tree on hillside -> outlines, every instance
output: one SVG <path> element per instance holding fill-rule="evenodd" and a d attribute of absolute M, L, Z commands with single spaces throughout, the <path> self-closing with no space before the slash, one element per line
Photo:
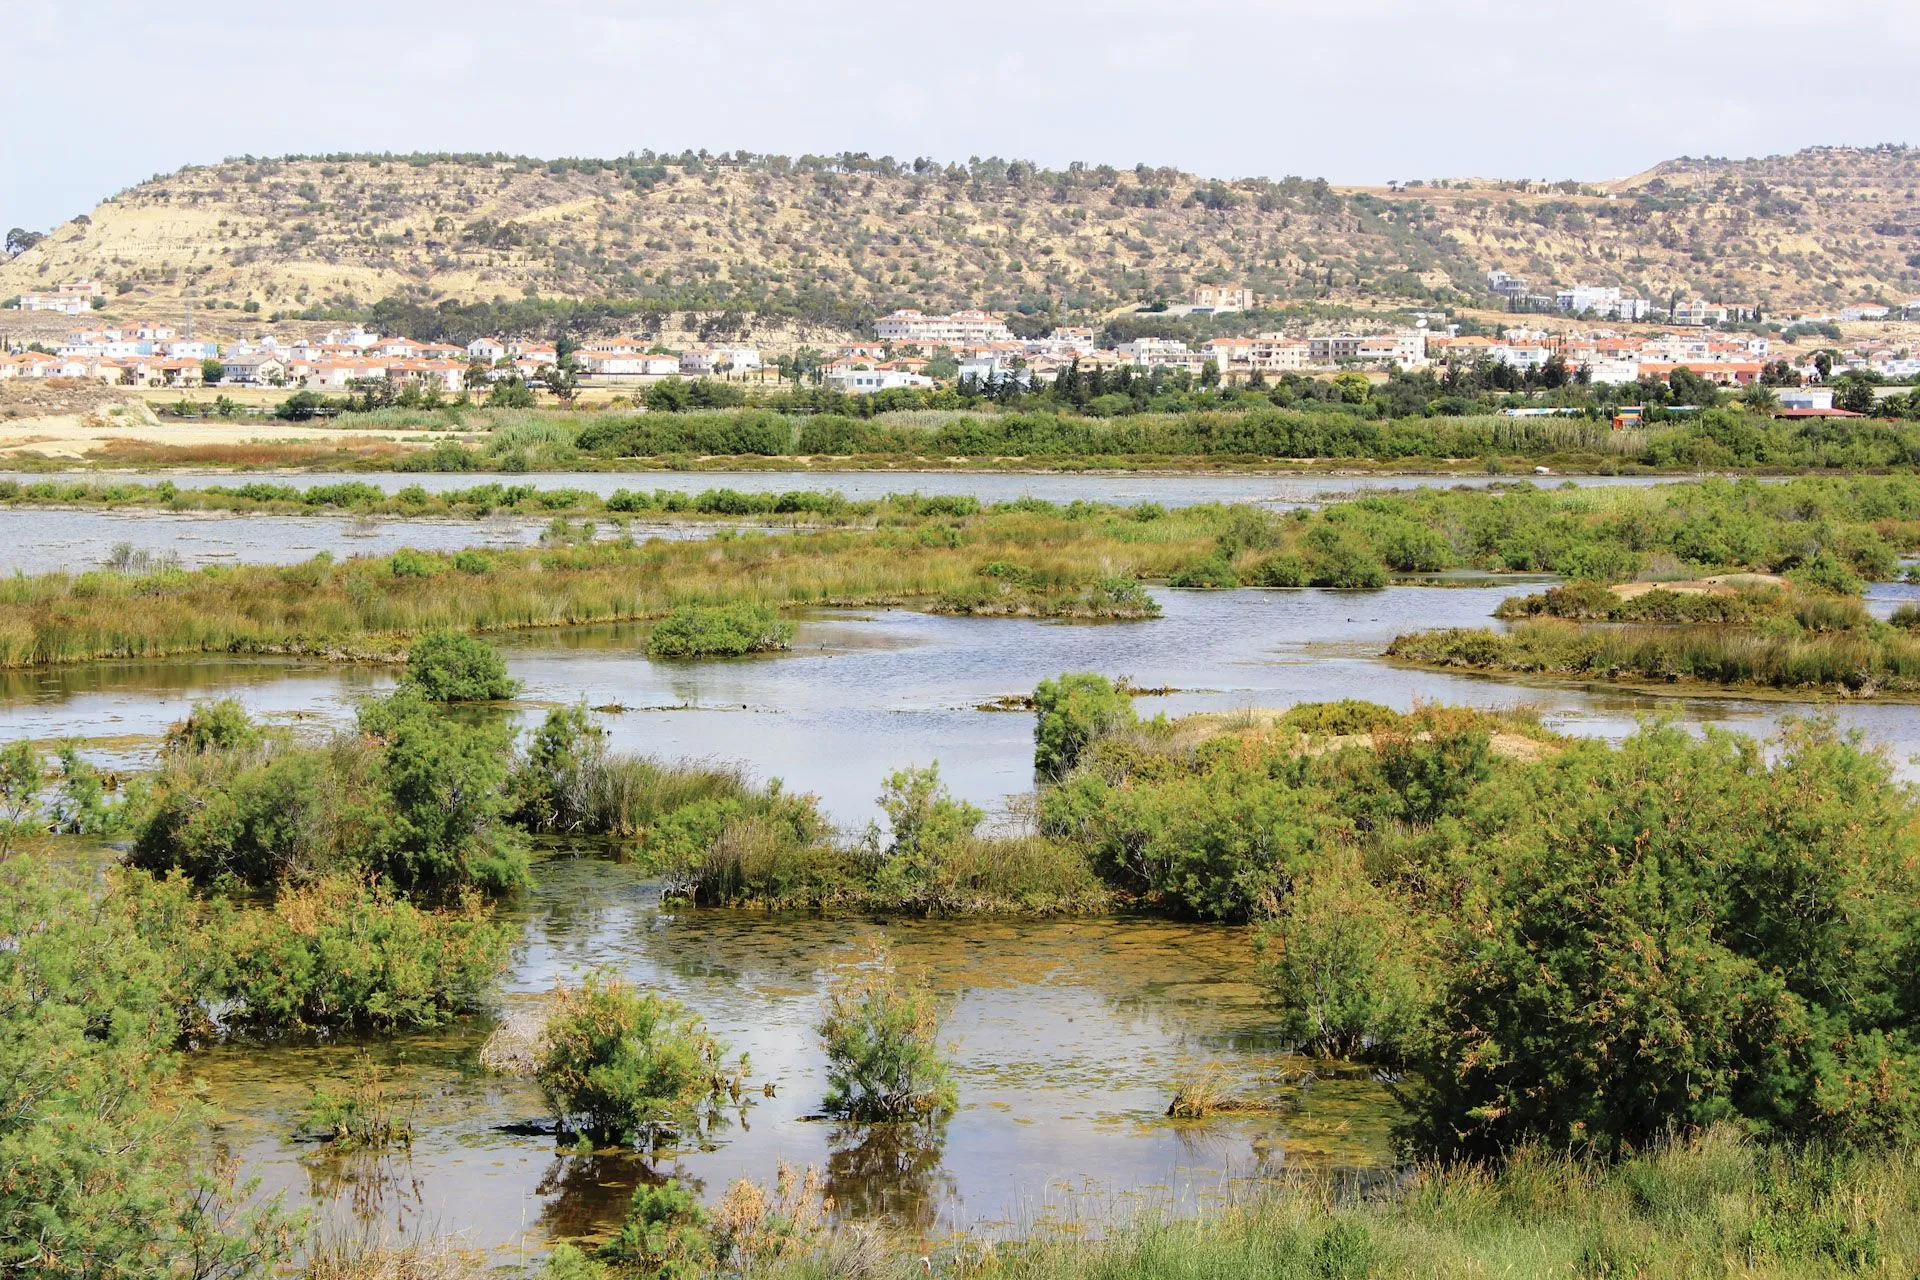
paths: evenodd
<path fill-rule="evenodd" d="M 10 256 L 16 256 L 33 247 L 44 239 L 44 234 L 17 227 L 8 230 L 5 240 L 5 252 Z"/>

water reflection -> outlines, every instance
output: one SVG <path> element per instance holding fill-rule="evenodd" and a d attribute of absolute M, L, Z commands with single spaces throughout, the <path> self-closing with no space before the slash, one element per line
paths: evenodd
<path fill-rule="evenodd" d="M 958 1181 L 941 1168 L 949 1120 L 942 1116 L 919 1122 L 876 1124 L 835 1128 L 827 1141 L 830 1149 L 826 1164 L 826 1188 L 838 1214 L 850 1220 L 881 1220 L 891 1227 L 923 1238 L 932 1233 L 941 1205 L 958 1194 Z"/>

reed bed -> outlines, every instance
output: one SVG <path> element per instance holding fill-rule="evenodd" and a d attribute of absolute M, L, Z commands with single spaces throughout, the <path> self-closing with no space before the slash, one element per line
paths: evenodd
<path fill-rule="evenodd" d="M 387 655 L 408 638 L 441 628 L 480 633 L 657 618 L 685 606 L 744 604 L 780 609 L 802 606 L 863 606 L 963 596 L 977 585 L 979 564 L 1037 553 L 1079 560 L 1096 578 L 1163 576 L 1200 542 L 1120 540 L 1095 523 L 1014 512 L 950 540 L 927 539 L 914 528 L 733 537 L 695 543 L 604 544 L 490 553 L 483 573 L 462 572 L 447 558 L 408 552 L 410 569 L 426 563 L 429 576 L 395 573 L 391 559 L 366 557 L 336 563 L 321 559 L 290 567 L 241 566 L 135 575 L 102 570 L 0 581 L 0 669 L 207 652 L 369 656 Z M 1037 612 L 1047 613 L 1048 592 L 1035 592 Z M 1079 608 L 1081 596 L 1060 596 Z"/>
<path fill-rule="evenodd" d="M 1521 625 L 1506 635 L 1483 629 L 1448 629 L 1396 637 L 1387 656 L 1421 665 L 1490 671 L 1662 682 L 1689 681 L 1780 689 L 1824 689 L 1864 695 L 1920 693 L 1920 637 L 1892 628 L 1783 635 L 1730 627 L 1586 627 L 1545 620 Z"/>

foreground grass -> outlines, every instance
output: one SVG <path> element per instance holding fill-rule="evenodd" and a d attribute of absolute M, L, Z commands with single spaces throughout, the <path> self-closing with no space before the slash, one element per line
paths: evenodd
<path fill-rule="evenodd" d="M 1885 624 L 1855 631 L 1780 634 L 1725 626 L 1587 628 L 1564 622 L 1531 622 L 1503 634 L 1484 629 L 1449 629 L 1398 636 L 1387 649 L 1387 657 L 1419 665 L 1507 674 L 1531 674 L 1655 683 L 1689 683 L 1782 690 L 1844 692 L 1862 696 L 1920 694 L 1920 636 Z"/>
<path fill-rule="evenodd" d="M 1608 1167 L 1526 1149 L 1497 1170 L 1481 1166 L 1416 1168 L 1402 1183 L 1360 1194 L 1331 1180 L 1306 1178 L 1212 1215 L 1102 1228 L 1098 1238 L 1059 1233 L 997 1246 L 971 1241 L 937 1251 L 924 1265 L 908 1255 L 877 1259 L 856 1240 L 842 1240 L 802 1261 L 757 1272 L 793 1280 L 857 1273 L 994 1275 L 1021 1280 L 1222 1280 L 1241 1277 L 1313 1280 L 1460 1277 L 1640 1277 L 1647 1280 L 1829 1276 L 1909 1277 L 1920 1250 L 1920 1162 L 1909 1149 L 1840 1156 L 1764 1150 L 1727 1133 L 1716 1133 Z"/>

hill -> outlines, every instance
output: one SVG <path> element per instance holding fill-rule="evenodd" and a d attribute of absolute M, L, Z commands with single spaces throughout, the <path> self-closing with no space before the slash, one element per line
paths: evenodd
<path fill-rule="evenodd" d="M 864 158 L 637 156 L 611 161 L 438 155 L 238 159 L 155 178 L 112 197 L 0 267 L 0 298 L 88 276 L 107 284 L 109 314 L 175 316 L 190 284 L 207 321 L 241 327 L 275 315 L 358 318 L 384 299 L 386 320 L 429 325 L 405 306 L 557 299 L 615 300 L 646 315 L 698 309 L 723 329 L 746 323 L 727 310 L 791 320 L 800 330 L 851 331 L 896 305 L 1091 316 L 1157 296 L 1181 301 L 1196 283 L 1244 285 L 1284 303 L 1488 305 L 1484 272 L 1497 267 L 1526 277 L 1536 290 L 1579 282 L 1616 283 L 1662 301 L 1676 293 L 1782 309 L 1920 296 L 1920 150 L 1826 148 L 1759 160 L 1674 160 L 1629 179 L 1592 184 L 1440 179 L 1391 188 L 1345 188 L 1299 178 L 1215 181 L 1167 169 L 1074 166 L 1059 172 L 994 159 L 963 166 Z M 469 328 L 498 316 L 468 312 Z"/>

